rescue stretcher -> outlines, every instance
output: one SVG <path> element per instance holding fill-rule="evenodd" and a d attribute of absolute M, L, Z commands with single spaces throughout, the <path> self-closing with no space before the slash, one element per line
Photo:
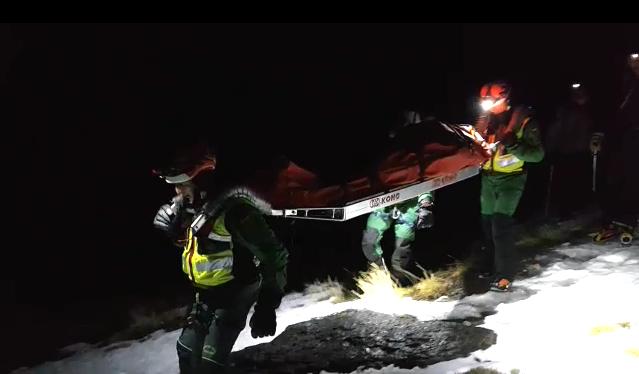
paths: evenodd
<path fill-rule="evenodd" d="M 285 218 L 330 221 L 346 221 L 384 207 L 391 206 L 416 197 L 422 194 L 466 180 L 478 174 L 482 165 L 488 157 L 485 142 L 468 125 L 451 125 L 436 121 L 431 123 L 414 125 L 404 130 L 402 135 L 395 139 L 373 168 L 348 181 L 337 183 L 325 184 L 317 174 L 303 168 L 290 161 L 286 161 L 278 170 L 265 172 L 258 176 L 248 187 L 257 193 L 268 204 L 270 215 Z"/>

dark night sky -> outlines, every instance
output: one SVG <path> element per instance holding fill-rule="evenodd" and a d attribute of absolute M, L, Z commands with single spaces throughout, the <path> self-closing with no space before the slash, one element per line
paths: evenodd
<path fill-rule="evenodd" d="M 179 255 L 152 229 L 151 221 L 158 206 L 171 196 L 170 188 L 151 176 L 150 169 L 171 146 L 201 136 L 211 139 L 236 160 L 253 162 L 281 152 L 308 166 L 327 171 L 343 168 L 345 162 L 365 162 L 367 153 L 404 107 L 415 107 L 449 121 L 472 121 L 472 101 L 480 85 L 489 79 L 502 78 L 513 82 L 515 98 L 536 106 L 543 120 L 565 96 L 569 83 L 577 79 L 592 89 L 596 115 L 602 123 L 609 117 L 618 98 L 625 56 L 637 44 L 638 25 L 103 25 L 20 25 L 0 25 L 0 81 L 2 100 L 5 162 L 9 167 L 9 219 L 16 227 L 2 232 L 11 237 L 4 250 L 3 291 L 8 291 L 10 304 L 40 308 L 91 300 L 152 298 L 185 287 L 178 267 Z M 357 229 L 353 231 L 341 224 L 351 255 L 334 252 L 308 255 L 326 269 L 341 269 L 340 256 L 359 259 Z M 336 227 L 321 225 L 311 230 L 303 225 L 293 237 L 300 248 L 310 234 L 325 235 Z M 476 214 L 473 208 L 448 204 L 457 216 L 467 217 Z M 309 274 L 323 275 L 317 268 Z"/>

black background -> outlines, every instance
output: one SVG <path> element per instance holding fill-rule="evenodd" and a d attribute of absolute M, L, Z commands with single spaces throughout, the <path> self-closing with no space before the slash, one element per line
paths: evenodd
<path fill-rule="evenodd" d="M 171 189 L 149 171 L 172 147 L 200 137 L 211 139 L 239 165 L 254 163 L 282 153 L 303 165 L 329 173 L 346 165 L 364 163 L 403 108 L 415 108 L 450 122 L 473 122 L 478 89 L 486 81 L 503 78 L 512 82 L 514 101 L 534 105 L 543 124 L 549 121 L 557 105 L 566 98 L 570 82 L 581 81 L 591 92 L 594 112 L 600 127 L 609 121 L 619 97 L 625 59 L 639 36 L 637 25 L 567 24 L 535 25 L 378 24 L 274 25 L 34 25 L 0 25 L 0 84 L 6 176 L 5 217 L 2 289 L 10 318 L 3 319 L 11 329 L 7 339 L 18 347 L 32 346 L 29 354 L 13 355 L 15 364 L 35 362 L 54 345 L 101 337 L 126 323 L 131 305 L 151 303 L 174 305 L 184 300 L 188 287 L 179 268 L 180 254 L 150 225 L 157 208 L 173 195 Z M 359 246 L 364 217 L 345 223 L 274 222 L 291 252 L 290 288 L 297 289 L 316 278 L 347 278 L 365 265 Z M 472 180 L 439 191 L 436 229 L 420 233 L 416 244 L 422 264 L 432 269 L 464 256 L 478 235 L 478 181 Z M 543 171 L 533 170 L 519 218 L 533 214 L 545 194 Z"/>

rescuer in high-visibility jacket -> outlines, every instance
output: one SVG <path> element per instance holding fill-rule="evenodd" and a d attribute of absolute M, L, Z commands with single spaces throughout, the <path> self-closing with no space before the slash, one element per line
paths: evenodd
<path fill-rule="evenodd" d="M 211 188 L 211 178 L 217 166 L 217 158 L 204 145 L 182 153 L 169 167 L 155 171 L 167 182 L 175 186 L 176 195 L 170 204 L 162 205 L 155 218 L 154 225 L 168 234 L 173 241 L 183 246 L 182 269 L 194 287 L 196 297 L 187 312 L 187 322 L 177 342 L 180 373 L 219 373 L 224 372 L 230 352 L 241 330 L 245 327 L 246 319 L 252 305 L 256 302 L 255 311 L 250 322 L 252 337 L 260 337 L 274 335 L 276 327 L 276 310 L 284 293 L 288 253 L 264 219 L 266 204 L 245 188 L 237 186 L 225 189 Z"/>
<path fill-rule="evenodd" d="M 488 256 L 492 261 L 492 268 L 487 270 L 495 276 L 491 289 L 495 291 L 509 291 L 516 272 L 517 260 L 514 236 L 514 222 L 513 218 L 526 184 L 526 163 L 534 163 L 542 161 L 544 153 L 538 126 L 532 115 L 531 109 L 524 106 L 510 107 L 510 86 L 503 82 L 486 83 L 480 90 L 481 106 L 484 112 L 475 127 L 487 143 L 491 157 L 483 165 L 481 176 L 481 206 L 482 224 Z"/>

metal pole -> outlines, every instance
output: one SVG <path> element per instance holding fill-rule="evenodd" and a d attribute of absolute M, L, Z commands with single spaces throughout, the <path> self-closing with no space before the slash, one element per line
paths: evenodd
<path fill-rule="evenodd" d="M 552 187 L 554 170 L 554 164 L 550 166 L 549 177 L 547 191 L 545 209 L 545 216 L 547 217 L 549 216 L 550 204 Z"/>
<path fill-rule="evenodd" d="M 593 154 L 592 169 L 592 191 L 595 192 L 596 192 L 596 188 L 597 168 L 597 159 L 598 155 L 597 152 L 594 152 Z"/>

